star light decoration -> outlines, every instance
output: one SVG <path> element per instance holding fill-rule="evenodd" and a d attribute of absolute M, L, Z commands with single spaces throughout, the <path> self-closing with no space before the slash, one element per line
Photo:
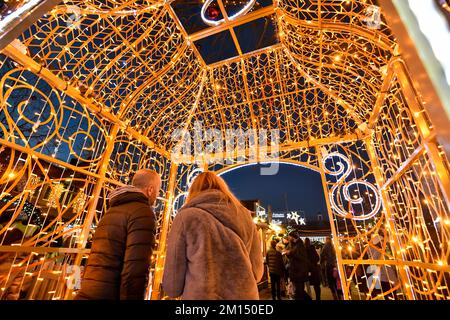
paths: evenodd
<path fill-rule="evenodd" d="M 295 221 L 297 225 L 306 225 L 305 218 L 301 217 L 300 216 L 297 211 L 293 211 L 287 214 L 287 219 L 289 219 Z"/>

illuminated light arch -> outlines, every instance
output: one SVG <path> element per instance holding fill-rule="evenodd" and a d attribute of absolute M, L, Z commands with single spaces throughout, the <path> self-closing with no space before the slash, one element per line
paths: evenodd
<path fill-rule="evenodd" d="M 205 15 L 206 11 L 211 4 L 214 0 L 207 0 L 204 4 L 201 10 L 201 17 L 204 22 L 205 23 L 210 26 L 218 26 L 224 23 L 225 19 L 218 20 L 214 20 L 208 19 Z M 256 0 L 250 0 L 245 4 L 243 8 L 236 13 L 228 17 L 229 20 L 232 21 L 246 14 L 252 9 L 256 2 Z"/>
<path fill-rule="evenodd" d="M 209 65 L 202 58 L 170 1 L 148 0 L 68 0 L 29 26 L 15 42 L 4 49 L 0 58 L 1 77 L 0 142 L 0 202 L 6 203 L 11 196 L 20 205 L 0 207 L 0 217 L 8 209 L 18 215 L 25 204 L 46 207 L 46 195 L 52 192 L 53 182 L 67 185 L 57 206 L 48 210 L 47 225 L 59 226 L 60 219 L 74 210 L 73 230 L 82 230 L 55 255 L 57 261 L 50 268 L 47 259 L 52 250 L 50 243 L 61 236 L 61 228 L 40 230 L 36 238 L 46 241 L 29 243 L 34 254 L 19 246 L 5 248 L 23 258 L 14 262 L 29 275 L 72 269 L 70 265 L 80 265 L 83 257 L 89 253 L 85 246 L 92 222 L 97 223 L 107 208 L 106 196 L 113 189 L 126 183 L 135 170 L 154 164 L 163 177 L 163 194 L 159 199 L 156 238 L 158 263 L 152 274 L 157 299 L 160 273 L 164 265 L 165 236 L 170 228 L 173 196 L 185 192 L 185 180 L 193 166 L 188 164 L 179 169 L 170 161 L 171 133 L 183 123 L 188 131 L 195 121 L 203 121 L 205 128 L 216 128 L 223 133 L 229 128 L 278 129 L 285 133 L 280 144 L 286 158 L 306 160 L 311 154 L 313 167 L 302 165 L 325 175 L 324 191 L 330 193 L 337 177 L 325 173 L 319 154 L 312 150 L 311 142 L 320 138 L 325 146 L 340 144 L 343 152 L 350 151 L 349 136 L 353 136 L 371 150 L 360 179 L 376 183 L 383 200 L 383 213 L 367 220 L 345 219 L 342 212 L 329 210 L 331 220 L 345 223 L 335 225 L 336 244 L 360 248 L 362 253 L 371 246 L 368 237 L 375 233 L 383 233 L 392 245 L 391 250 L 380 248 L 383 256 L 379 264 L 396 264 L 405 296 L 410 299 L 450 299 L 448 248 L 442 245 L 450 235 L 449 177 L 448 162 L 440 138 L 445 138 L 446 118 L 440 126 L 427 116 L 429 111 L 440 113 L 439 98 L 428 100 L 432 86 L 423 97 L 412 82 L 427 76 L 411 66 L 408 71 L 402 60 L 402 47 L 385 20 L 381 20 L 381 29 L 369 29 L 363 17 L 375 0 L 324 1 L 278 0 L 274 7 L 268 6 L 226 23 L 196 33 L 197 37 L 216 34 L 218 30 L 232 29 L 265 16 L 273 18 L 281 43 Z M 33 287 L 30 299 L 68 299 L 72 297 L 62 277 L 58 280 L 44 279 L 45 285 Z M 59 110 L 55 109 L 50 122 L 29 104 L 22 103 L 33 98 L 47 104 L 61 102 L 60 109 L 72 119 L 61 123 Z M 339 260 L 338 269 L 351 268 L 353 280 L 357 268 L 367 262 L 361 253 L 353 260 Z M 1 288 L 17 270 L 12 267 L 0 276 Z M 300 155 L 295 155 L 285 142 L 291 142 L 307 149 Z M 76 28 L 68 26 L 67 17 L 72 14 L 79 20 Z M 348 225 L 358 228 L 357 236 L 346 234 Z M 348 201 L 351 192 L 347 189 L 337 201 Z M 7 231 L 9 220 L 0 230 L 0 242 Z M 82 153 L 92 145 L 95 140 L 92 156 Z M 343 286 L 344 295 L 348 294 L 349 280 Z M 33 189 L 34 180 L 46 181 Z M 14 86 L 20 91 L 5 95 Z M 31 269 L 27 261 L 39 261 Z M 381 18 L 389 11 L 387 7 L 381 11 Z M 354 188 L 356 183 L 350 181 L 347 187 Z M 49 137 L 44 128 L 52 127 Z M 202 4 L 196 4 L 200 16 Z M 405 43 L 414 42 L 406 35 Z M 412 80 L 409 72 L 418 73 Z M 427 224 L 425 218 L 436 223 Z"/>
<path fill-rule="evenodd" d="M 255 162 L 240 164 L 236 164 L 228 166 L 225 167 L 216 171 L 214 171 L 218 176 L 222 176 L 222 175 L 241 168 L 250 166 L 277 163 L 295 166 L 305 168 L 320 173 L 320 168 L 316 166 L 309 164 L 309 163 L 286 159 L 282 159 L 284 160 L 275 161 Z"/>

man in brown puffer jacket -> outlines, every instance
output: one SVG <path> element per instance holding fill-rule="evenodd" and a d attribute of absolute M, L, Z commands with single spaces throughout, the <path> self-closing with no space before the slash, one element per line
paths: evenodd
<path fill-rule="evenodd" d="M 137 171 L 132 182 L 132 186 L 121 187 L 111 192 L 109 196 L 110 208 L 102 218 L 96 230 L 90 254 L 80 289 L 75 299 L 80 300 L 140 300 L 144 299 L 150 263 L 154 241 L 155 225 L 155 217 L 151 207 L 155 202 L 161 187 L 161 179 L 155 171 L 145 169 Z"/>

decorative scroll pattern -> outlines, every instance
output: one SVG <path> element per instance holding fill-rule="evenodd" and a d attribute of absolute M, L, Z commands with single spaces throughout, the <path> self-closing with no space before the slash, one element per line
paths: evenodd
<path fill-rule="evenodd" d="M 169 161 L 154 151 L 150 149 L 142 143 L 131 138 L 123 132 L 119 132 L 118 136 L 114 141 L 114 149 L 110 158 L 107 176 L 116 181 L 119 181 L 125 184 L 130 184 L 134 174 L 137 170 L 145 168 L 154 170 L 160 174 L 162 183 L 161 191 L 158 198 L 157 202 L 154 207 L 154 211 L 156 216 L 157 227 L 155 237 L 157 246 L 161 235 L 161 229 L 164 209 L 167 204 L 166 200 L 167 198 L 166 191 L 167 191 L 170 166 Z"/>
<path fill-rule="evenodd" d="M 332 152 L 323 157 L 324 172 L 329 175 L 337 177 L 338 179 L 334 186 L 329 190 L 329 196 L 332 207 L 336 212 L 336 214 L 346 219 L 361 220 L 367 220 L 379 213 L 381 206 L 381 200 L 378 190 L 373 184 L 366 181 L 358 180 L 354 179 L 348 182 L 346 180 L 352 173 L 352 168 L 350 160 L 345 156 L 336 152 Z M 361 195 L 360 186 L 361 184 L 363 192 L 370 197 L 370 210 L 359 214 L 354 212 L 353 205 L 358 205 L 365 209 L 367 207 L 364 203 L 368 198 Z M 348 202 L 349 204 L 350 211 L 342 207 L 341 202 Z M 349 190 L 358 190 L 358 192 L 351 195 Z M 328 168 L 328 164 L 332 165 L 331 169 Z"/>

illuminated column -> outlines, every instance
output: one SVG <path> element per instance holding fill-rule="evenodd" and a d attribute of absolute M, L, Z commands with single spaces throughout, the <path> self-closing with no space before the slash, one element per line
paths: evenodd
<path fill-rule="evenodd" d="M 409 108 L 414 117 L 415 122 L 419 128 L 419 132 L 423 140 L 423 144 L 430 157 L 435 170 L 439 178 L 439 182 L 447 205 L 450 209 L 450 178 L 448 170 L 444 163 L 445 152 L 437 142 L 437 138 L 440 138 L 438 130 L 433 127 L 427 117 L 420 96 L 414 87 L 411 79 L 406 68 L 405 63 L 401 60 L 396 60 L 393 65 L 394 71 L 397 76 Z"/>
<path fill-rule="evenodd" d="M 98 172 L 99 176 L 92 194 L 92 201 L 90 205 L 85 219 L 83 223 L 83 228 L 80 234 L 78 241 L 78 249 L 84 249 L 86 245 L 88 237 L 90 232 L 93 219 L 96 213 L 98 202 L 105 181 L 105 177 L 107 170 L 111 155 L 113 151 L 116 137 L 119 129 L 119 124 L 113 125 L 109 136 L 108 137 L 108 142 L 102 159 L 99 164 Z M 73 265 L 79 266 L 84 255 L 83 253 L 78 253 L 76 257 Z M 68 289 L 65 296 L 65 300 L 72 298 L 72 290 Z"/>
<path fill-rule="evenodd" d="M 450 115 L 449 62 L 446 53 L 448 34 L 444 15 L 439 12 L 438 6 L 430 3 L 435 1 L 379 0 L 380 4 L 387 22 L 394 35 L 402 53 L 402 58 L 408 66 L 408 78 L 412 79 L 415 87 L 420 91 L 422 101 L 426 102 L 423 106 L 431 120 L 435 129 L 439 135 L 439 140 L 448 156 L 450 156 L 450 140 L 449 119 Z M 433 21 L 428 29 L 424 23 L 428 20 Z M 420 17 L 417 13 L 421 6 L 425 6 L 421 12 Z M 435 46 L 441 42 L 441 46 Z"/>
<path fill-rule="evenodd" d="M 168 184 L 167 195 L 167 203 L 164 209 L 161 229 L 155 268 L 151 297 L 152 300 L 157 300 L 161 299 L 161 284 L 163 275 L 165 259 L 166 247 L 168 232 L 169 232 L 170 220 L 171 215 L 174 196 L 175 184 L 177 180 L 177 176 L 178 164 L 172 163 L 171 165 Z"/>
<path fill-rule="evenodd" d="M 383 179 L 373 145 L 372 140 L 372 136 L 370 136 L 365 139 L 366 148 L 370 159 L 370 164 L 380 192 L 383 204 L 383 212 L 385 216 L 386 222 L 388 224 L 387 229 L 390 241 L 394 248 L 393 253 L 395 260 L 396 258 L 399 273 L 405 293 L 409 300 L 415 300 L 414 293 L 412 289 L 408 274 L 405 268 L 407 266 L 403 263 L 404 259 L 401 255 L 401 245 L 398 240 L 397 235 L 397 231 L 395 227 L 393 214 L 392 214 L 388 195 L 386 194 L 386 190 L 380 187 L 384 184 Z"/>
<path fill-rule="evenodd" d="M 337 263 L 338 269 L 342 283 L 342 288 L 345 301 L 350 299 L 349 294 L 349 288 L 347 279 L 343 264 L 342 254 L 341 252 L 338 235 L 334 221 L 334 215 L 332 207 L 329 198 L 329 192 L 326 179 L 324 166 L 323 161 L 323 157 L 320 150 L 320 146 L 316 146 L 316 154 L 317 154 L 324 193 L 325 198 L 328 211 L 329 219 L 333 237 L 333 243 L 336 251 Z"/>

